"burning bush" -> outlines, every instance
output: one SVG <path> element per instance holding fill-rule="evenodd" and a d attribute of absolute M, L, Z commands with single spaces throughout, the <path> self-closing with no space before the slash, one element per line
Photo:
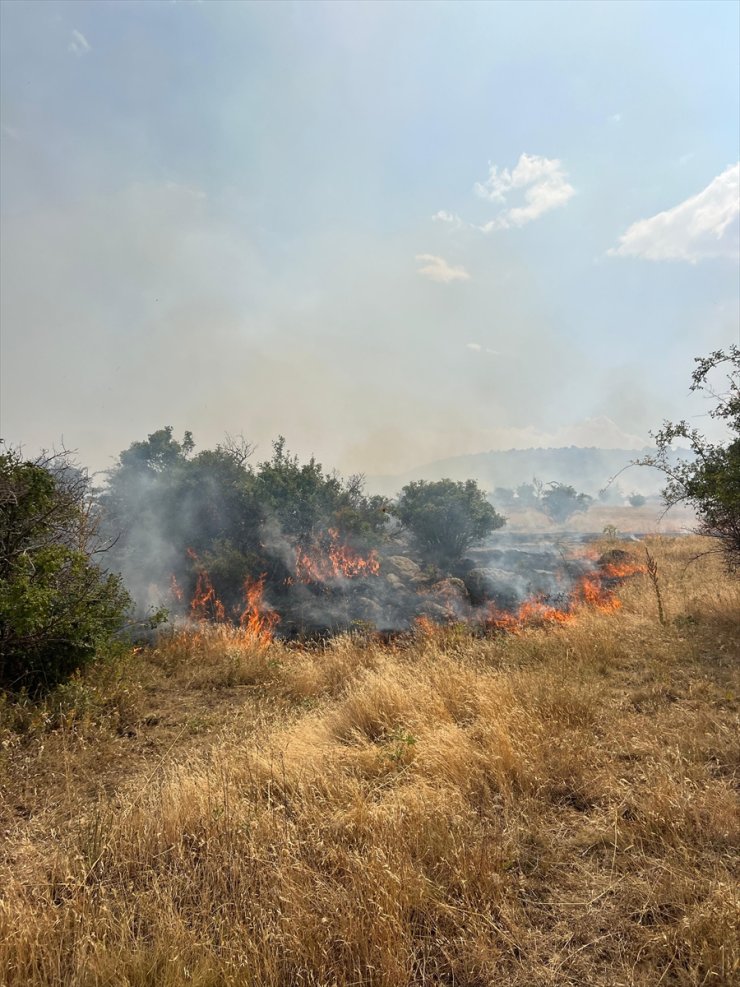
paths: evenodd
<path fill-rule="evenodd" d="M 190 432 L 178 443 L 169 426 L 124 450 L 111 474 L 103 498 L 110 535 L 118 538 L 112 553 L 141 608 L 162 601 L 169 594 L 173 609 L 187 611 L 187 601 L 202 597 L 204 573 L 222 619 L 238 621 L 244 609 L 244 586 L 261 580 L 267 594 L 280 600 L 295 583 L 323 584 L 330 579 L 371 575 L 377 568 L 376 553 L 389 518 L 381 498 L 366 497 L 360 476 L 344 481 L 335 474 L 328 474 L 314 458 L 303 464 L 286 450 L 284 438 L 275 441 L 271 458 L 253 468 L 249 463 L 249 444 L 232 442 L 195 454 Z"/>

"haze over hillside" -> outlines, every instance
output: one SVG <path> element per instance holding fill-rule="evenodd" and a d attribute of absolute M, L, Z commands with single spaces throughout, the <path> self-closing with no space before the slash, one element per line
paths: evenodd
<path fill-rule="evenodd" d="M 536 478 L 544 483 L 555 482 L 572 484 L 578 491 L 596 496 L 614 476 L 615 494 L 620 490 L 625 494 L 638 492 L 648 496 L 659 493 L 666 480 L 658 471 L 645 467 L 629 467 L 634 460 L 653 451 L 647 445 L 643 450 L 625 449 L 582 448 L 572 446 L 559 448 L 538 448 L 492 451 L 457 456 L 421 465 L 404 474 L 368 477 L 367 485 L 370 492 L 393 496 L 407 483 L 416 480 L 436 480 L 445 477 L 455 480 L 476 479 L 489 493 L 496 487 L 515 487 Z M 687 454 L 685 450 L 675 450 L 676 459 Z"/>

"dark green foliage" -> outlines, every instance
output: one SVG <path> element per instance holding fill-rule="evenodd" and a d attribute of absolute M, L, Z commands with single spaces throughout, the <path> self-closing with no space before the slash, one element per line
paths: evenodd
<path fill-rule="evenodd" d="M 548 489 L 543 492 L 538 503 L 541 510 L 555 523 L 563 523 L 576 513 L 585 512 L 593 499 L 586 494 L 577 492 L 573 486 L 553 482 L 548 485 Z"/>
<path fill-rule="evenodd" d="M 628 499 L 629 504 L 634 508 L 639 508 L 645 505 L 648 499 L 643 495 L 638 493 L 633 493 Z"/>
<path fill-rule="evenodd" d="M 505 519 L 498 514 L 474 480 L 456 482 L 449 479 L 434 482 L 418 481 L 405 485 L 393 512 L 411 533 L 418 549 L 428 560 L 446 566 L 460 559 L 471 545 L 481 541 L 505 523 Z"/>
<path fill-rule="evenodd" d="M 19 452 L 11 450 L 0 455 L 0 688 L 38 692 L 50 687 L 99 656 L 109 645 L 123 623 L 130 601 L 118 577 L 104 572 L 93 560 L 97 548 L 96 521 L 87 476 L 58 456 L 36 462 L 24 461 Z"/>
<path fill-rule="evenodd" d="M 285 451 L 285 438 L 280 437 L 273 444 L 273 457 L 259 465 L 255 478 L 257 494 L 265 516 L 277 522 L 282 532 L 299 544 L 308 544 L 332 528 L 367 545 L 376 544 L 387 523 L 384 498 L 366 496 L 363 491 L 363 478 L 355 475 L 344 482 L 336 473 L 324 474 L 322 465 L 313 458 L 301 465 L 296 457 Z"/>
<path fill-rule="evenodd" d="M 330 529 L 361 551 L 378 545 L 388 520 L 383 499 L 364 496 L 361 476 L 344 481 L 335 474 L 327 474 L 314 458 L 303 464 L 286 450 L 282 436 L 274 443 L 272 457 L 254 468 L 247 463 L 252 450 L 244 441 L 227 440 L 226 444 L 195 454 L 191 433 L 178 443 L 169 425 L 121 453 L 102 498 L 109 533 L 119 536 L 113 554 L 139 603 L 166 599 L 172 575 L 183 592 L 184 601 L 190 600 L 199 574 L 206 571 L 229 616 L 242 611 L 244 582 L 265 575 L 273 592 L 281 592 L 299 546 L 309 548 L 325 540 Z"/>
<path fill-rule="evenodd" d="M 655 436 L 657 453 L 639 460 L 636 464 L 657 467 L 669 481 L 663 491 L 664 500 L 668 507 L 684 502 L 693 508 L 699 519 L 699 533 L 718 539 L 729 568 L 733 570 L 740 566 L 740 348 L 732 345 L 727 352 L 718 349 L 707 357 L 696 359 L 697 366 L 692 375 L 691 391 L 704 393 L 716 403 L 708 412 L 711 417 L 724 423 L 729 431 L 727 443 L 712 443 L 698 430 L 690 427 L 687 422 L 665 423 Z M 687 440 L 694 458 L 676 462 L 671 455 L 671 445 L 677 439 Z M 728 364 L 727 389 L 719 394 L 709 383 L 710 373 L 720 368 L 726 369 Z"/>

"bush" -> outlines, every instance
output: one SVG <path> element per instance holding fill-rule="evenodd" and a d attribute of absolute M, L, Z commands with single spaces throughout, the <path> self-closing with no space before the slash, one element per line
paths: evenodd
<path fill-rule="evenodd" d="M 421 554 L 432 562 L 447 565 L 460 559 L 468 548 L 505 524 L 505 518 L 498 514 L 474 480 L 454 482 L 448 478 L 436 482 L 420 481 L 412 482 L 403 488 L 394 513 L 411 533 Z"/>
<path fill-rule="evenodd" d="M 548 517 L 552 521 L 556 523 L 566 521 L 575 513 L 585 512 L 592 501 L 591 497 L 583 493 L 577 493 L 574 487 L 560 483 L 550 483 L 548 488 L 542 495 L 539 501 L 539 507 Z"/>
<path fill-rule="evenodd" d="M 727 443 L 712 443 L 701 433 L 683 421 L 676 423 L 665 422 L 655 436 L 657 453 L 637 460 L 636 464 L 657 467 L 667 478 L 668 482 L 662 493 L 667 508 L 683 502 L 694 508 L 699 520 L 697 533 L 717 539 L 729 569 L 736 570 L 740 565 L 740 348 L 733 345 L 728 351 L 716 350 L 707 357 L 696 359 L 697 366 L 692 375 L 691 391 L 704 393 L 717 403 L 708 413 L 711 417 L 725 423 L 729 433 Z M 678 438 L 687 440 L 694 457 L 690 460 L 673 460 L 671 444 Z M 717 392 L 709 380 L 712 371 L 729 364 L 727 378 L 728 388 L 723 392 Z"/>
<path fill-rule="evenodd" d="M 24 461 L 19 451 L 11 450 L 0 455 L 0 687 L 14 692 L 24 689 L 34 694 L 49 688 L 98 657 L 121 628 L 130 602 L 118 576 L 105 573 L 93 559 L 100 547 L 96 538 L 97 521 L 87 475 L 72 466 L 65 457 L 54 456 L 35 461 Z"/>

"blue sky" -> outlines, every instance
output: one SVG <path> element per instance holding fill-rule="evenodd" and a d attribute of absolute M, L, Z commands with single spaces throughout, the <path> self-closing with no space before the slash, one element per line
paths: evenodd
<path fill-rule="evenodd" d="M 437 457 L 495 448 L 569 444 L 639 445 L 664 417 L 703 416 L 706 407 L 686 396 L 693 357 L 738 340 L 738 46 L 740 6 L 734 3 L 372 3 L 6 2 L 2 6 L 2 436 L 32 449 L 64 441 L 93 467 L 105 466 L 120 449 L 163 424 L 192 429 L 200 446 L 216 443 L 225 431 L 242 432 L 267 453 L 270 439 L 282 432 L 293 449 L 349 471 L 398 472 Z"/>

